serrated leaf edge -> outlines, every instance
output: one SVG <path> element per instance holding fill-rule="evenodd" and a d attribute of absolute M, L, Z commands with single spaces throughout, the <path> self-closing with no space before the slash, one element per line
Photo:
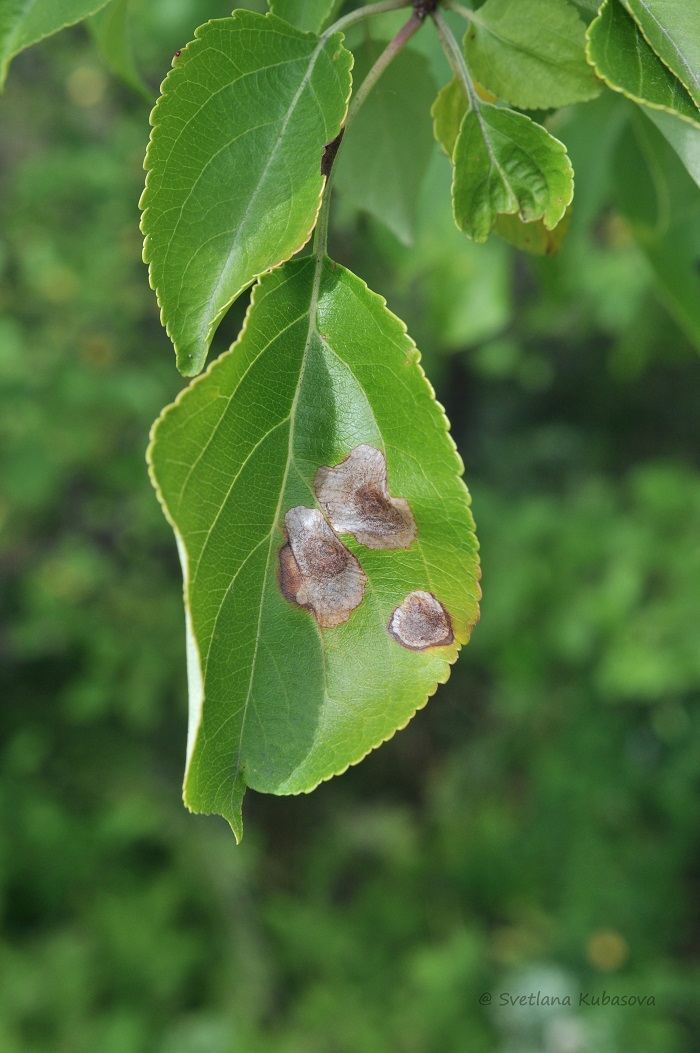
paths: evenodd
<path fill-rule="evenodd" d="M 158 127 L 158 109 L 169 94 L 167 86 L 174 73 L 178 73 L 185 63 L 179 62 L 175 67 L 174 62 L 184 55 L 191 60 L 192 52 L 201 42 L 204 31 L 214 23 L 236 19 L 245 9 L 235 9 L 230 17 L 210 20 L 195 29 L 194 37 L 172 60 L 171 68 L 161 83 L 159 97 L 149 116 L 151 130 L 144 160 L 145 182 L 138 204 L 141 214 L 139 228 L 144 237 L 142 260 L 148 267 L 149 284 L 156 296 L 161 324 L 172 342 L 176 355 L 176 363 L 182 375 L 188 377 L 200 374 L 206 361 L 213 337 L 221 321 L 237 298 L 263 275 L 286 263 L 309 242 L 317 221 L 327 181 L 327 176 L 322 182 L 312 222 L 304 238 L 293 251 L 267 268 L 254 275 L 251 281 L 237 291 L 209 324 L 205 335 L 206 346 L 201 364 L 191 372 L 180 369 L 180 351 L 165 315 L 165 308 L 153 275 L 153 261 L 150 253 L 151 235 L 147 230 L 149 206 L 146 201 L 149 192 L 153 169 L 148 165 L 154 145 L 153 141 Z M 332 33 L 325 31 L 319 38 L 319 43 L 312 54 L 313 63 L 329 41 L 337 37 L 338 49 L 342 48 L 345 36 L 342 32 Z M 305 36 L 318 36 L 298 29 L 269 11 L 263 17 L 274 22 L 280 22 L 285 26 Z M 350 84 L 340 128 L 345 125 L 353 84 L 351 75 Z M 353 53 L 345 48 L 350 58 L 349 72 L 352 74 L 354 59 Z"/>
<path fill-rule="evenodd" d="M 666 113 L 695 128 L 700 129 L 700 108 L 696 120 L 670 107 L 644 99 L 624 89 L 610 80 L 600 68 L 591 55 L 593 41 L 591 37 L 591 32 L 602 17 L 602 10 L 610 0 L 606 0 L 601 6 L 597 15 L 586 29 L 586 43 L 585 50 L 587 62 L 594 70 L 598 78 L 611 90 L 623 96 L 638 105 Z M 625 6 L 627 12 L 633 20 L 636 27 L 659 61 L 675 78 L 688 94 L 688 99 L 695 105 L 687 87 L 677 75 L 654 50 L 637 22 Z"/>

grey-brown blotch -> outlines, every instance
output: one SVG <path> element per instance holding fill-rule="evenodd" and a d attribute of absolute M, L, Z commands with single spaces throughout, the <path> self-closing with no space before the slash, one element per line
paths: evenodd
<path fill-rule="evenodd" d="M 357 559 L 336 536 L 319 510 L 296 505 L 285 514 L 286 543 L 280 551 L 280 588 L 286 600 L 311 610 L 321 628 L 333 628 L 347 621 L 353 611 L 362 602 L 367 578 Z"/>
<path fill-rule="evenodd" d="M 347 458 L 335 467 L 320 467 L 314 479 L 314 489 L 318 500 L 334 530 L 340 534 L 352 534 L 360 544 L 372 549 L 407 549 L 417 537 L 416 522 L 407 500 L 389 496 L 386 459 L 384 453 L 373 447 L 365 444 L 355 447 Z"/>
<path fill-rule="evenodd" d="M 432 593 L 420 590 L 416 590 L 408 594 L 400 605 L 393 612 L 388 625 L 389 633 L 406 649 L 419 651 L 431 647 L 446 646 L 455 641 L 450 618 L 445 609 Z"/>

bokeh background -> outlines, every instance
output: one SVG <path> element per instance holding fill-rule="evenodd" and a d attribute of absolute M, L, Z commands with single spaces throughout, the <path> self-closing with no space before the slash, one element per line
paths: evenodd
<path fill-rule="evenodd" d="M 421 197 L 413 246 L 405 246 L 347 199 L 338 200 L 333 249 L 406 319 L 449 416 L 465 465 L 483 552 L 483 617 L 449 682 L 403 732 L 343 776 L 298 799 L 247 795 L 240 848 L 221 818 L 189 816 L 179 801 L 186 732 L 186 685 L 180 575 L 174 543 L 150 487 L 143 459 L 150 423 L 182 386 L 141 260 L 137 210 L 150 105 L 112 76 L 85 27 L 56 36 L 16 59 L 0 107 L 0 455 L 1 597 L 0 1052 L 17 1053 L 686 1053 L 700 1042 L 700 716 L 699 711 L 700 469 L 698 445 L 700 193 L 647 121 L 610 96 L 554 117 L 554 128 L 569 145 L 578 177 L 570 237 L 556 259 L 525 258 L 497 240 L 476 248 L 450 227 L 448 162 L 436 154 Z M 154 94 L 174 52 L 206 18 L 229 13 L 221 0 L 155 0 L 140 7 L 136 54 Z M 572 1004 L 503 1007 L 503 995 L 538 994 Z M 647 998 L 642 1007 L 578 1004 L 604 994 Z M 243 312 L 239 304 L 216 337 L 219 352 L 233 338 Z"/>

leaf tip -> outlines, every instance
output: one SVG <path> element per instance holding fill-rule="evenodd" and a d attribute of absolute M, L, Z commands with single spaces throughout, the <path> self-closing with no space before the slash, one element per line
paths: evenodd
<path fill-rule="evenodd" d="M 230 825 L 237 844 L 241 842 L 243 834 L 242 804 L 247 786 L 245 780 L 243 772 L 240 768 L 234 776 L 229 796 L 222 808 L 222 815 Z"/>

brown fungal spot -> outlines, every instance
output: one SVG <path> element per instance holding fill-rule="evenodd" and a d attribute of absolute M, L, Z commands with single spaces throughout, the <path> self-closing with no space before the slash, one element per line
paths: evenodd
<path fill-rule="evenodd" d="M 317 472 L 314 483 L 315 494 L 336 533 L 353 534 L 359 543 L 373 549 L 407 549 L 416 538 L 417 528 L 409 503 L 405 499 L 389 497 L 386 460 L 382 452 L 368 445 L 360 445 L 355 448 L 345 460 L 335 467 L 321 467 Z"/>
<path fill-rule="evenodd" d="M 355 557 L 336 536 L 319 510 L 296 506 L 288 511 L 285 517 L 285 528 L 288 540 L 280 552 L 280 588 L 286 599 L 311 611 L 322 628 L 332 628 L 346 622 L 352 612 L 362 601 L 367 578 Z"/>
<path fill-rule="evenodd" d="M 388 631 L 401 645 L 410 650 L 423 650 L 430 647 L 446 646 L 455 641 L 450 618 L 446 610 L 433 594 L 418 589 L 408 594 L 400 606 L 393 611 L 388 626 Z"/>

